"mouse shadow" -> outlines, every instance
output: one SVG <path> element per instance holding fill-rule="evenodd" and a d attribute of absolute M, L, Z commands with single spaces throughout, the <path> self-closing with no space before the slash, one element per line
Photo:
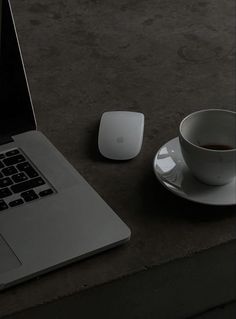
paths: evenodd
<path fill-rule="evenodd" d="M 236 214 L 236 209 L 235 205 L 229 206 L 219 206 L 207 205 L 199 203 L 196 203 L 180 197 L 167 190 L 157 179 L 153 171 L 149 170 L 145 176 L 143 182 L 141 186 L 142 200 L 143 211 L 144 211 L 150 215 L 157 215 L 164 219 L 168 218 L 172 218 L 180 220 L 182 219 L 187 220 L 190 222 L 199 222 L 218 221 L 223 220 L 227 218 L 233 218 Z M 147 207 L 150 209 L 147 212 Z"/>

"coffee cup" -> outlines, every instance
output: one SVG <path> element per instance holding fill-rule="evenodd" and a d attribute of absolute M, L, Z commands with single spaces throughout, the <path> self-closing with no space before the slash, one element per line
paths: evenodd
<path fill-rule="evenodd" d="M 206 109 L 191 114 L 184 118 L 181 123 L 179 129 L 179 137 L 182 154 L 187 166 L 193 175 L 201 182 L 211 185 L 223 185 L 232 182 L 236 175 L 236 112 L 222 109 Z"/>

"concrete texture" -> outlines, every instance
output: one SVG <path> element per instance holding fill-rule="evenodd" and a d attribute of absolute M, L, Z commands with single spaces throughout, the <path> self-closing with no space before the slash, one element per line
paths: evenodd
<path fill-rule="evenodd" d="M 5 318 L 8 319 L 26 319 L 55 318 L 60 319 L 75 318 L 79 317 L 84 318 L 105 318 L 118 319 L 122 318 L 139 319 L 147 318 L 148 319 L 190 319 L 193 315 L 204 312 L 209 315 L 209 313 L 217 313 L 218 309 L 210 310 L 210 309 L 235 299 L 236 287 L 235 253 L 236 245 L 236 241 L 229 244 L 219 246 L 197 254 L 193 257 L 182 258 L 160 266 L 153 267 L 147 271 L 143 271 L 121 279 L 98 286 L 48 304 L 42 305 L 15 315 Z M 231 319 L 224 315 L 228 309 L 221 309 L 221 319 Z"/>
<path fill-rule="evenodd" d="M 98 296 L 100 286 L 120 279 L 121 283 L 141 272 L 149 277 L 153 270 L 171 261 L 189 256 L 194 259 L 196 253 L 233 241 L 236 237 L 236 207 L 205 207 L 178 198 L 166 191 L 156 180 L 152 171 L 152 160 L 159 147 L 169 139 L 177 135 L 179 123 L 184 116 L 193 111 L 211 107 L 235 109 L 235 2 L 231 0 L 179 0 L 124 0 L 118 1 L 80 0 L 49 0 L 45 2 L 37 0 L 12 1 L 39 127 L 128 225 L 132 231 L 132 238 L 129 244 L 59 270 L 6 291 L 0 295 L 0 317 L 69 295 L 87 293 L 96 286 Z M 141 154 L 132 161 L 120 163 L 104 160 L 97 152 L 97 130 L 100 117 L 105 110 L 124 110 L 144 112 L 146 119 L 144 142 Z M 222 299 L 227 302 L 236 295 L 233 278 L 229 283 L 231 294 Z M 223 303 L 220 298 L 209 304 L 206 309 Z M 236 269 L 235 253 L 230 259 L 232 269 Z M 201 283 L 204 291 L 205 282 L 202 278 Z M 221 289 L 220 281 L 218 286 L 212 290 Z M 222 274 L 226 275 L 222 266 Z"/>
<path fill-rule="evenodd" d="M 230 319 L 235 319 L 236 317 L 236 303 L 229 303 L 231 304 L 224 305 L 215 309 L 214 309 L 196 317 L 192 317 L 191 319 Z"/>

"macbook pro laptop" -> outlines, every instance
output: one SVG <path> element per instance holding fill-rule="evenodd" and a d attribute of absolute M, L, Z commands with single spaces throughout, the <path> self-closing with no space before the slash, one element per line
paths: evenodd
<path fill-rule="evenodd" d="M 11 8 L 9 0 L 0 0 L 0 29 L 1 33 L 0 50 L 0 290 L 32 277 L 123 243 L 130 239 L 130 230 L 94 190 L 88 184 L 41 132 L 37 131 L 34 113 Z"/>

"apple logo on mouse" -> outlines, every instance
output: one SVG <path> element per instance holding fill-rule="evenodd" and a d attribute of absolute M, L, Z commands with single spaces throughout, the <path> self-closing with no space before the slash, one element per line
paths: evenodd
<path fill-rule="evenodd" d="M 116 141 L 118 142 L 116 143 L 124 143 L 124 138 L 122 136 L 118 136 L 120 137 L 117 137 Z"/>

